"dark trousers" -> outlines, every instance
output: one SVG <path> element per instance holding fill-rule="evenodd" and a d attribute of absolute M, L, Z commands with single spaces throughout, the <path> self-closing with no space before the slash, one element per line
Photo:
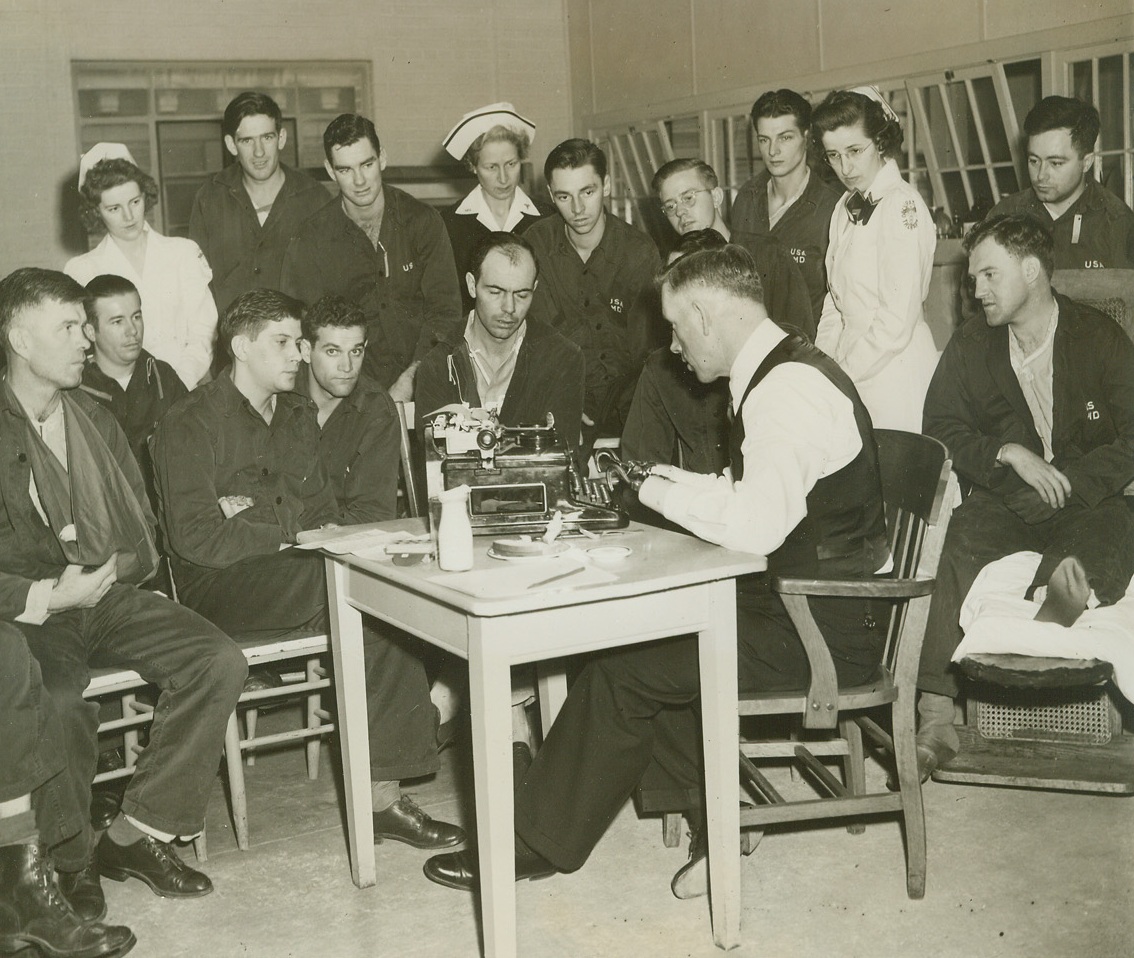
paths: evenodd
<path fill-rule="evenodd" d="M 94 609 L 76 609 L 51 615 L 43 625 L 18 625 L 40 666 L 44 688 L 59 716 L 67 771 L 45 782 L 33 796 L 41 837 L 50 846 L 67 837 L 58 824 L 76 808 L 82 811 L 81 831 L 51 850 L 57 869 L 74 870 L 83 866 L 91 849 L 90 793 L 97 760 L 98 705 L 82 698 L 91 666 L 132 669 L 160 689 L 146 747 L 141 754 L 121 805 L 124 812 L 155 829 L 176 834 L 193 834 L 201 829 L 210 791 L 218 769 L 226 724 L 239 696 L 246 673 L 245 657 L 227 636 L 197 614 L 158 595 L 129 585 L 115 584 Z"/>
<path fill-rule="evenodd" d="M 40 786 L 63 772 L 66 766 L 62 730 L 50 697 L 44 693 L 39 664 L 29 651 L 23 634 L 11 624 L 0 623 L 0 802 L 10 801 L 35 792 L 38 799 L 43 797 Z M 79 833 L 88 810 L 71 801 L 61 805 L 58 800 L 69 795 L 65 788 L 61 795 L 47 796 L 57 802 L 40 810 L 44 840 L 56 844 Z M 0 820 L 0 845 L 23 842 L 36 828 L 32 815 L 28 814 Z"/>
<path fill-rule="evenodd" d="M 699 670 L 696 638 L 684 637 L 612 652 L 590 661 L 577 680 L 516 796 L 516 831 L 529 846 L 566 872 L 581 867 L 635 786 L 666 789 L 674 794 L 700 796 L 703 764 L 698 716 Z M 760 586 L 739 595 L 737 609 L 739 690 L 770 691 L 803 687 L 810 677 L 805 654 L 781 600 Z M 813 612 L 831 647 L 841 683 L 868 681 L 878 670 L 884 633 L 874 629 L 875 607 L 859 600 L 823 600 L 812 602 Z"/>
<path fill-rule="evenodd" d="M 939 565 L 935 590 L 932 598 L 919 673 L 919 689 L 956 698 L 958 691 L 957 676 L 950 660 L 963 636 L 958 620 L 961 606 L 978 574 L 990 562 L 1022 550 L 1043 553 L 1032 587 L 1045 584 L 1061 560 L 1072 555 L 1082 562 L 1091 586 L 1102 604 L 1112 604 L 1123 596 L 1134 572 L 1134 521 L 1122 496 L 1109 497 L 1093 508 L 1073 500 L 1047 521 L 1028 525 L 998 498 L 977 490 L 953 513 Z"/>
<path fill-rule="evenodd" d="M 176 570 L 181 600 L 229 633 L 243 638 L 281 634 L 301 630 L 328 631 L 327 596 L 323 555 L 291 548 L 271 555 L 252 557 L 222 570 L 192 569 L 188 575 Z M 414 652 L 415 639 L 386 626 L 364 620 L 364 647 L 372 781 L 394 781 L 434 773 L 439 767 L 436 740 L 437 714 L 429 698 L 429 685 L 421 659 Z"/>

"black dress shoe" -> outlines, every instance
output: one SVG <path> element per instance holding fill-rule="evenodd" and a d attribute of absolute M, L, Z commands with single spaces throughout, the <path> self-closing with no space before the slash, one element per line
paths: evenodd
<path fill-rule="evenodd" d="M 435 883 L 460 890 L 472 890 L 478 885 L 478 857 L 475 849 L 466 849 L 459 852 L 434 856 L 426 861 L 422 871 L 427 878 Z M 540 880 L 555 874 L 560 870 L 518 841 L 515 865 L 515 881 Z"/>
<path fill-rule="evenodd" d="M 107 915 L 107 906 L 101 885 L 96 854 L 92 854 L 84 868 L 76 872 L 57 872 L 57 884 L 60 890 L 80 919 L 87 922 L 101 921 Z"/>
<path fill-rule="evenodd" d="M 92 793 L 90 809 L 90 819 L 92 827 L 97 833 L 107 830 L 119 815 L 124 790 L 110 789 L 94 789 Z"/>
<path fill-rule="evenodd" d="M 130 845 L 119 845 L 104 834 L 97 847 L 99 869 L 104 877 L 117 881 L 124 881 L 129 877 L 135 877 L 146 883 L 158 896 L 170 898 L 191 898 L 206 895 L 214 889 L 207 876 L 185 864 L 176 854 L 170 844 L 161 842 L 149 835 Z"/>
<path fill-rule="evenodd" d="M 60 893 L 51 875 L 51 866 L 41 845 L 27 844 L 0 847 L 0 954 L 34 954 L 51 958 L 105 958 L 125 955 L 137 941 L 129 928 L 83 921 Z"/>
<path fill-rule="evenodd" d="M 420 849 L 433 849 L 450 847 L 465 841 L 465 834 L 461 828 L 452 824 L 434 820 L 407 796 L 403 795 L 399 800 L 385 810 L 373 814 L 375 840 L 389 839 L 399 841 Z"/>

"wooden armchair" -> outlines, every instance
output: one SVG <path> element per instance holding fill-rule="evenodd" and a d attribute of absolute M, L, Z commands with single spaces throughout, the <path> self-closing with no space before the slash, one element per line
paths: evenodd
<path fill-rule="evenodd" d="M 904 432 L 877 429 L 883 492 L 894 567 L 892 573 L 863 580 L 807 580 L 778 578 L 774 582 L 803 641 L 811 669 L 811 686 L 802 692 L 742 694 L 739 705 L 741 716 L 794 716 L 800 719 L 805 735 L 783 741 L 741 740 L 741 774 L 756 806 L 740 810 L 741 828 L 749 849 L 768 824 L 838 818 L 855 819 L 884 812 L 899 812 L 903 816 L 907 850 L 907 891 L 912 899 L 924 895 L 926 864 L 924 816 L 916 756 L 915 731 L 916 679 L 936 569 L 956 493 L 947 449 L 934 439 Z M 881 675 L 870 684 L 839 688 L 831 655 L 810 611 L 807 596 L 866 596 L 892 602 Z M 792 759 L 815 787 L 818 797 L 798 801 L 786 800 L 756 765 L 761 759 Z M 897 790 L 866 794 L 863 733 L 896 757 Z M 883 706 L 890 709 L 892 735 L 866 713 Z M 817 756 L 840 757 L 845 772 L 841 782 Z M 809 731 L 830 729 L 838 735 L 815 737 Z M 848 830 L 862 832 L 862 822 L 852 822 Z"/>

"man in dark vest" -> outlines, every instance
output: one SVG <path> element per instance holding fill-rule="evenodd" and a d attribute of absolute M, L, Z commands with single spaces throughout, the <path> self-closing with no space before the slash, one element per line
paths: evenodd
<path fill-rule="evenodd" d="M 703 383 L 727 375 L 735 414 L 731 442 L 731 467 L 718 476 L 696 475 L 668 465 L 655 465 L 637 492 L 642 502 L 702 538 L 739 551 L 768 555 L 768 572 L 738 583 L 739 687 L 746 692 L 804 687 L 809 675 L 805 653 L 781 600 L 769 590 L 770 575 L 841 576 L 869 574 L 884 566 L 888 557 L 876 448 L 869 417 L 849 380 L 828 357 L 767 319 L 758 273 L 748 251 L 733 245 L 688 254 L 667 266 L 659 278 L 663 312 L 673 331 L 672 347 Z M 703 829 L 698 827 L 702 772 L 695 709 L 699 692 L 697 639 L 686 637 L 613 652 L 590 661 L 571 689 L 564 707 L 516 794 L 516 878 L 522 880 L 580 868 L 636 784 L 684 792 L 695 829 L 690 860 L 673 879 L 674 894 L 683 898 L 705 892 Z M 882 653 L 883 630 L 873 630 L 874 608 L 863 600 L 812 600 L 811 608 L 829 644 L 841 683 L 864 682 L 876 672 Z M 464 852 L 433 857 L 424 868 L 430 880 L 467 889 L 477 881 L 475 855 Z"/>

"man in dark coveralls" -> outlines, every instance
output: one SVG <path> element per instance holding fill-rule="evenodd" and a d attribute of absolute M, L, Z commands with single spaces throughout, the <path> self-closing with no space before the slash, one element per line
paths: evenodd
<path fill-rule="evenodd" d="M 293 391 L 301 368 L 302 304 L 276 291 L 256 290 L 238 296 L 226 311 L 221 327 L 234 363 L 215 380 L 200 387 L 168 413 L 155 433 L 154 464 L 166 542 L 182 601 L 232 634 L 279 634 L 300 630 L 325 633 L 329 625 L 323 560 L 318 553 L 292 549 L 299 532 L 342 521 L 343 514 L 322 458 L 317 403 Z M 437 771 L 436 721 L 421 663 L 412 655 L 395 653 L 392 641 L 378 635 L 369 640 L 367 658 L 372 787 L 376 836 L 427 848 L 447 847 L 464 840 L 459 827 L 433 820 L 400 791 L 400 780 Z M 384 653 L 381 668 L 372 668 L 374 649 Z M 335 408 L 348 423 L 347 409 L 339 402 Z M 355 342 L 362 332 L 351 326 Z"/>
<path fill-rule="evenodd" d="M 265 93 L 244 91 L 228 103 L 221 123 L 226 151 L 237 160 L 209 179 L 197 192 L 190 217 L 189 237 L 199 245 L 213 271 L 212 290 L 220 315 L 238 294 L 257 288 L 279 288 L 283 259 L 287 246 L 305 220 L 333 199 L 324 186 L 306 174 L 282 162 L 281 155 L 287 144 L 287 132 L 279 105 Z"/>
<path fill-rule="evenodd" d="M 1100 129 L 1099 113 L 1094 106 L 1072 97 L 1050 96 L 1039 101 L 1024 120 L 1030 187 L 1002 199 L 992 210 L 989 217 L 1023 213 L 1031 216 L 1053 235 L 1054 269 L 1134 268 L 1134 213 L 1118 196 L 1095 180 L 1093 172 L 1099 156 L 1094 152 Z"/>
<path fill-rule="evenodd" d="M 1077 607 L 1059 611 L 1052 620 L 1070 624 L 1085 605 L 1088 591 L 1093 588 L 1101 604 L 1114 603 L 1124 595 L 1134 570 L 1134 520 L 1121 492 L 1134 476 L 1134 346 L 1114 320 L 1051 290 L 1052 239 L 1032 216 L 1018 215 L 985 219 L 965 238 L 970 273 L 985 316 L 973 318 L 953 335 L 930 384 L 924 410 L 924 431 L 949 447 L 956 473 L 974 488 L 953 515 L 943 549 L 929 615 L 919 677 L 918 759 L 923 778 L 955 755 L 960 746 L 953 722 L 957 681 L 949 662 L 962 637 L 958 612 L 976 576 L 988 562 L 1022 550 L 1044 555 L 1031 588 L 1068 585 L 1056 573 L 1065 559 L 1075 559 Z"/>

